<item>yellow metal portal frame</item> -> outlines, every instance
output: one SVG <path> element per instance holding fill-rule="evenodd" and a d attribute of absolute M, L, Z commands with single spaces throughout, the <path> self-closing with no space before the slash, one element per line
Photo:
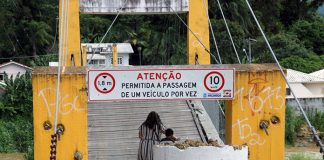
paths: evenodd
<path fill-rule="evenodd" d="M 82 57 L 81 52 L 80 31 L 80 21 L 79 0 L 60 0 L 59 3 L 59 13 L 60 21 L 59 26 L 63 26 L 62 28 L 59 28 L 59 37 L 62 38 L 62 48 L 60 48 L 60 52 L 61 66 L 82 66 L 82 61 L 81 63 Z M 62 15 L 62 10 L 64 9 L 65 16 Z M 62 22 L 61 20 L 62 18 L 63 20 Z M 61 3 L 64 2 L 64 4 Z M 61 23 L 63 22 L 63 25 Z"/>
<path fill-rule="evenodd" d="M 226 111 L 226 141 L 230 144 L 248 144 L 250 152 L 250 160 L 284 160 L 284 142 L 285 84 L 279 72 L 273 67 L 260 70 L 260 66 L 246 70 L 239 70 L 236 74 L 236 84 L 235 99 L 227 102 Z M 83 160 L 88 160 L 87 121 L 86 72 L 84 67 L 70 67 L 73 66 L 81 66 L 86 64 L 86 48 L 84 47 L 81 55 L 80 36 L 79 5 L 79 0 L 65 0 L 65 2 L 69 1 L 67 18 L 62 17 L 62 0 L 60 0 L 60 18 L 69 22 L 67 27 L 62 29 L 60 36 L 65 35 L 68 40 L 62 41 L 63 50 L 67 51 L 59 57 L 65 59 L 62 64 L 62 73 L 59 103 L 59 118 L 58 122 L 64 125 L 65 131 L 61 137 L 57 144 L 56 159 L 61 160 L 73 160 L 74 153 L 78 152 L 82 154 Z M 54 68 L 39 68 L 34 70 L 33 76 L 34 134 L 34 154 L 35 160 L 40 160 L 49 159 L 50 155 L 50 150 L 51 134 L 53 134 L 53 128 L 47 131 L 44 127 L 44 122 L 49 121 L 53 126 L 55 111 L 55 99 L 57 72 Z M 189 0 L 189 6 L 188 23 L 189 27 L 209 51 L 209 39 L 208 18 L 206 14 L 206 7 L 203 0 Z M 210 64 L 210 55 L 191 32 L 188 30 L 188 64 L 206 64 Z M 260 121 L 267 121 L 269 136 L 260 127 Z M 239 65 L 235 68 L 244 68 L 249 66 Z M 276 122 L 278 118 L 280 122 Z"/>
<path fill-rule="evenodd" d="M 207 12 L 206 8 L 208 8 L 208 0 L 189 0 L 188 25 L 191 31 L 187 30 L 188 45 L 187 43 L 188 49 L 188 64 L 210 64 L 210 55 L 206 50 L 206 49 L 210 50 L 209 33 L 208 19 Z M 194 33 L 196 36 L 192 35 Z M 203 45 L 205 45 L 205 49 Z M 199 40 L 196 39 L 199 38 Z"/>
<path fill-rule="evenodd" d="M 87 105 L 86 82 L 86 69 L 83 67 L 63 67 L 61 76 L 59 113 L 58 123 L 64 125 L 65 130 L 62 136 L 60 136 L 56 149 L 56 160 L 73 160 L 74 152 L 81 152 L 83 159 L 88 159 L 87 136 Z M 33 72 L 33 77 L 32 81 L 33 89 L 33 98 L 34 138 L 34 156 L 35 160 L 46 160 L 50 158 L 51 135 L 53 134 L 55 111 L 57 75 L 57 68 L 51 67 L 45 67 L 41 68 L 35 68 Z M 52 127 L 47 129 L 43 126 L 47 120 Z"/>
<path fill-rule="evenodd" d="M 118 55 L 117 44 L 113 44 L 113 66 L 118 66 Z"/>
<path fill-rule="evenodd" d="M 271 66 L 267 65 L 245 65 L 244 69 L 237 69 L 236 74 L 235 95 L 234 100 L 226 102 L 226 131 L 225 135 L 227 144 L 247 144 L 249 147 L 249 160 L 284 160 L 284 152 L 285 110 L 285 102 L 286 98 L 285 91 L 286 84 L 278 68 L 274 65 Z M 262 129 L 260 123 L 265 122 L 268 128 Z"/>

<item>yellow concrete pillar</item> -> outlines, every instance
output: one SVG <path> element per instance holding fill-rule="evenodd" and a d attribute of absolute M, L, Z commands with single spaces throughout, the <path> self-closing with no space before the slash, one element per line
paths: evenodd
<path fill-rule="evenodd" d="M 285 82 L 280 72 L 275 65 L 236 65 L 236 79 L 235 88 L 236 88 L 234 100 L 226 102 L 226 142 L 229 144 L 247 144 L 249 147 L 249 160 L 284 160 L 284 144 L 285 122 Z M 262 121 L 268 124 L 267 133 L 259 127 Z"/>
<path fill-rule="evenodd" d="M 74 153 L 77 151 L 82 154 L 83 160 L 88 160 L 87 135 L 87 106 L 86 83 L 86 69 L 83 67 L 63 67 L 62 70 L 60 90 L 58 123 L 63 124 L 65 128 L 64 134 L 62 135 L 57 143 L 56 160 L 73 160 Z M 33 88 L 33 107 L 34 129 L 34 156 L 35 160 L 46 160 L 50 158 L 50 154 L 51 136 L 54 132 L 55 107 L 56 101 L 57 67 L 41 67 L 34 69 L 32 82 Z M 44 127 L 44 122 L 48 121 L 53 126 L 47 130 Z"/>
<path fill-rule="evenodd" d="M 59 15 L 60 21 L 59 26 L 61 27 L 61 19 L 63 19 L 63 27 L 59 28 L 59 38 L 62 38 L 62 47 L 60 51 L 61 66 L 81 66 L 81 62 L 80 41 L 80 28 L 79 7 L 79 0 L 59 0 Z M 67 13 L 64 17 L 62 14 L 62 9 L 64 9 L 64 12 Z M 67 24 L 64 22 L 68 22 Z"/>
<path fill-rule="evenodd" d="M 210 64 L 210 55 L 202 45 L 200 44 L 199 40 L 200 40 L 205 46 L 208 50 L 209 51 L 210 50 L 209 33 L 208 22 L 208 18 L 206 8 L 208 8 L 208 0 L 189 0 L 188 27 L 194 32 L 188 31 L 190 30 L 187 31 L 188 43 L 188 64 L 197 64 L 196 61 L 196 55 L 198 55 L 198 60 L 199 64 Z M 196 37 L 193 34 L 194 33 L 199 39 L 198 41 Z"/>

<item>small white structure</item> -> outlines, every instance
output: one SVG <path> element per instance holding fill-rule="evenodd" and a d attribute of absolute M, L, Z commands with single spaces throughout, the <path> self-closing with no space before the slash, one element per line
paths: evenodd
<path fill-rule="evenodd" d="M 111 66 L 113 61 L 112 60 L 112 47 L 113 43 L 100 43 L 102 44 L 96 43 L 85 43 L 81 45 L 83 46 L 86 45 L 87 47 L 87 61 L 90 61 L 89 65 L 96 66 Z M 128 66 L 129 64 L 129 60 L 130 54 L 134 53 L 134 52 L 130 43 L 117 43 L 118 61 L 118 65 L 123 66 Z"/>
<path fill-rule="evenodd" d="M 323 70 L 318 71 L 310 74 L 305 73 L 289 69 L 287 69 L 287 78 L 291 85 L 292 89 L 296 95 L 304 109 L 308 112 L 313 112 L 324 111 L 324 78 L 321 78 L 321 73 L 323 73 Z M 297 104 L 291 92 L 291 89 L 287 88 L 286 89 L 286 102 L 287 106 L 291 106 L 294 107 L 298 112 L 299 110 Z"/>
<path fill-rule="evenodd" d="M 8 77 L 14 76 L 12 77 L 15 78 L 19 72 L 20 76 L 21 75 L 26 73 L 28 71 L 32 71 L 32 68 L 29 67 L 19 63 L 12 61 L 6 63 L 0 64 L 0 82 L 3 82 L 5 73 L 9 76 Z"/>
<path fill-rule="evenodd" d="M 188 148 L 184 150 L 179 149 L 174 146 L 163 146 L 159 145 L 161 146 L 154 146 L 153 150 L 153 154 L 154 160 L 248 160 L 248 147 L 246 146 L 241 147 L 243 148 L 237 149 L 235 150 L 233 146 L 215 147 L 211 146 L 191 147 Z"/>
<path fill-rule="evenodd" d="M 49 62 L 49 66 L 52 67 L 57 67 L 59 63 L 57 62 Z"/>

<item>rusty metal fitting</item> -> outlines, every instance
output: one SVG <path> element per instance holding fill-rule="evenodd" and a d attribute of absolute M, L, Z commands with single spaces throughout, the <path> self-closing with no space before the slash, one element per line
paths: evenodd
<path fill-rule="evenodd" d="M 52 126 L 51 122 L 47 120 L 47 121 L 44 122 L 43 125 L 44 130 L 49 130 L 53 127 Z"/>

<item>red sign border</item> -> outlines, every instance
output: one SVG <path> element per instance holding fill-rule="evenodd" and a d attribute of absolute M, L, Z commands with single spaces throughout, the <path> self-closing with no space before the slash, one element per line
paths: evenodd
<path fill-rule="evenodd" d="M 211 92 L 217 92 L 221 90 L 224 86 L 225 85 L 225 81 L 224 76 L 220 73 L 216 71 L 213 71 L 209 73 L 205 76 L 204 81 L 204 85 L 207 90 Z M 221 78 L 223 83 L 222 84 L 219 89 L 213 90 L 208 87 L 206 83 L 206 80 L 209 75 L 214 74 L 214 73 L 218 74 Z"/>
<path fill-rule="evenodd" d="M 96 77 L 94 81 L 94 85 L 96 90 L 101 93 L 106 94 L 110 93 L 115 87 L 115 83 L 116 85 L 115 80 L 115 79 L 110 73 L 104 72 L 102 73 L 101 73 L 98 75 Z M 113 83 L 113 85 L 111 89 L 107 91 L 105 91 L 105 92 L 100 90 L 96 84 L 97 81 L 100 76 L 102 76 L 103 75 L 107 75 L 112 79 Z"/>

